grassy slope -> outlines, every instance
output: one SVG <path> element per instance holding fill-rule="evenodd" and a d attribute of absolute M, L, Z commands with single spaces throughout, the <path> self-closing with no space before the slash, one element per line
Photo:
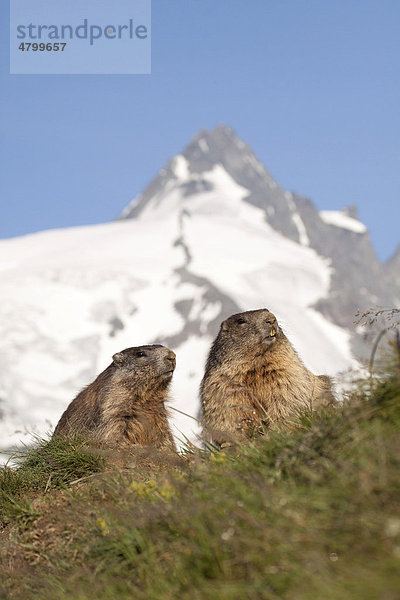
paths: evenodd
<path fill-rule="evenodd" d="M 0 477 L 0 509 L 5 527 L 0 535 L 2 598 L 66 599 L 207 600 L 259 599 L 390 600 L 400 598 L 400 438 L 400 385 L 396 376 L 378 385 L 369 401 L 365 395 L 336 412 L 315 415 L 290 432 L 278 432 L 228 452 L 192 456 L 171 461 L 143 454 L 125 458 L 118 467 L 110 464 L 107 456 L 101 455 L 78 440 L 72 443 L 43 443 L 38 450 L 28 452 L 22 467 L 15 473 L 3 468 Z"/>

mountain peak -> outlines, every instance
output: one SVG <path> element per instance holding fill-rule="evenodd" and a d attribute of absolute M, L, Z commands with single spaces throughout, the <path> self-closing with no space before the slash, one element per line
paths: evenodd
<path fill-rule="evenodd" d="M 351 206 L 339 211 L 318 211 L 311 201 L 278 185 L 257 158 L 250 147 L 226 124 L 220 124 L 211 130 L 201 129 L 183 150 L 169 161 L 146 188 L 124 211 L 120 218 L 140 218 L 147 208 L 150 216 L 157 214 L 162 218 L 167 214 L 175 214 L 179 224 L 182 216 L 200 206 L 211 214 L 218 209 L 218 202 L 222 202 L 228 214 L 247 214 L 253 206 L 260 210 L 259 217 L 278 233 L 302 246 L 311 248 L 319 255 L 330 261 L 332 270 L 330 295 L 318 301 L 317 309 L 334 322 L 346 327 L 352 327 L 354 311 L 365 304 L 366 298 L 372 298 L 383 305 L 393 301 L 393 294 L 385 281 L 396 281 L 396 290 L 400 283 L 397 278 L 399 253 L 385 266 L 385 277 L 377 277 L 383 267 L 377 258 L 364 225 L 358 221 L 355 207 Z"/>
<path fill-rule="evenodd" d="M 200 130 L 194 137 L 189 144 L 198 142 L 202 139 L 204 139 L 212 145 L 220 143 L 222 140 L 227 141 L 234 142 L 240 146 L 245 146 L 244 142 L 239 138 L 233 129 L 224 123 L 217 124 L 217 126 L 210 130 L 204 129 Z"/>
<path fill-rule="evenodd" d="M 243 184 L 247 187 L 250 179 L 259 178 L 272 180 L 271 176 L 256 157 L 250 147 L 237 136 L 233 129 L 224 124 L 220 124 L 211 130 L 201 130 L 189 143 L 183 151 L 182 154 L 189 164 L 190 172 L 199 174 L 213 169 L 215 165 L 221 164 L 225 169 L 238 183 Z"/>
<path fill-rule="evenodd" d="M 264 191 L 265 185 L 275 190 L 278 186 L 272 177 L 257 158 L 250 147 L 236 135 L 233 129 L 224 124 L 220 124 L 211 130 L 202 129 L 196 134 L 182 152 L 171 159 L 159 172 L 142 193 L 133 200 L 124 210 L 120 218 L 134 218 L 138 216 L 151 198 L 172 184 L 183 184 L 182 177 L 188 185 L 190 178 L 195 180 L 214 169 L 217 165 L 222 166 L 237 184 L 249 190 L 259 189 Z"/>
<path fill-rule="evenodd" d="M 219 123 L 211 132 L 212 133 L 221 134 L 230 136 L 237 137 L 232 128 L 223 123 Z"/>

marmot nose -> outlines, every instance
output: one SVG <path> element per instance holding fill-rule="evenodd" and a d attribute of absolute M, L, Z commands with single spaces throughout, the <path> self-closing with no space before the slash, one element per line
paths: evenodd
<path fill-rule="evenodd" d="M 176 362 L 176 356 L 174 352 L 170 350 L 169 349 L 165 357 L 167 361 L 171 364 L 173 368 L 175 368 Z"/>

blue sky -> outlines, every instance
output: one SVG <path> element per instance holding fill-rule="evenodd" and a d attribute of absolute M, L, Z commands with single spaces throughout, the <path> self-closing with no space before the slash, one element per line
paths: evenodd
<path fill-rule="evenodd" d="M 0 0 L 1 33 L 0 40 L 0 118 L 1 210 L 0 237 L 9 237 L 46 229 L 110 221 L 145 186 L 168 159 L 181 150 L 200 128 L 211 128 L 222 122 L 230 126 L 246 141 L 280 184 L 310 198 L 321 209 L 339 209 L 350 204 L 357 204 L 361 218 L 368 227 L 378 254 L 384 260 L 393 253 L 400 241 L 400 2 L 388 0 L 317 0 L 152 0 L 152 75 L 9 75 L 9 2 Z"/>

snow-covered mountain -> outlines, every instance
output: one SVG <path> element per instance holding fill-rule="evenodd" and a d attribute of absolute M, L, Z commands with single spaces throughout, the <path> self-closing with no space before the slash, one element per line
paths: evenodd
<path fill-rule="evenodd" d="M 385 266 L 386 276 L 388 281 L 390 281 L 392 286 L 397 292 L 397 299 L 396 306 L 400 306 L 400 244 L 396 251 L 393 255 L 387 262 Z"/>
<path fill-rule="evenodd" d="M 172 407 L 195 416 L 198 410 L 197 390 L 202 376 L 206 354 L 222 319 L 236 311 L 266 307 L 275 312 L 307 366 L 317 373 L 336 374 L 356 364 L 350 352 L 356 338 L 350 329 L 356 307 L 369 308 L 372 303 L 393 301 L 382 274 L 383 268 L 375 256 L 366 229 L 352 210 L 319 213 L 309 200 L 281 189 L 245 144 L 228 127 L 221 126 L 210 132 L 201 131 L 181 154 L 174 157 L 140 195 L 129 204 L 118 221 L 104 225 L 48 231 L 0 242 L 0 260 L 2 299 L 0 306 L 0 448 L 19 442 L 30 430 L 42 433 L 55 425 L 64 409 L 80 389 L 109 364 L 113 353 L 126 347 L 157 342 L 170 346 L 177 354 L 177 368 L 174 378 Z M 196 422 L 174 411 L 173 426 L 177 438 L 196 434 Z"/>

